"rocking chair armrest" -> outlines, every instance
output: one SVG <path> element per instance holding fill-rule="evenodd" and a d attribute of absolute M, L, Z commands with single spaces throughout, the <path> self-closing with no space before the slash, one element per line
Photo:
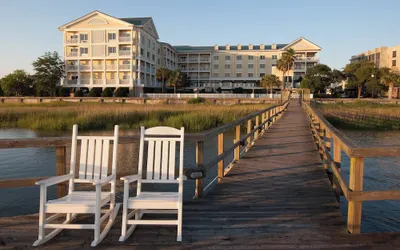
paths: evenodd
<path fill-rule="evenodd" d="M 67 175 L 55 176 L 47 179 L 41 180 L 35 183 L 37 185 L 45 186 L 46 187 L 50 186 L 66 181 L 74 178 L 74 175 L 72 174 L 65 174 Z"/>
<path fill-rule="evenodd" d="M 106 178 L 93 181 L 93 185 L 98 185 L 102 186 L 109 183 L 110 182 L 114 179 L 115 179 L 115 175 L 113 174 L 110 175 L 106 177 Z"/>
<path fill-rule="evenodd" d="M 188 179 L 185 175 L 184 176 L 183 174 L 182 179 L 184 181 Z M 179 181 L 180 179 L 180 177 L 177 177 L 179 178 L 175 179 Z"/>
<path fill-rule="evenodd" d="M 141 176 L 137 174 L 136 175 L 132 175 L 121 177 L 120 179 L 124 181 L 125 183 L 129 183 L 140 180 L 141 178 Z"/>

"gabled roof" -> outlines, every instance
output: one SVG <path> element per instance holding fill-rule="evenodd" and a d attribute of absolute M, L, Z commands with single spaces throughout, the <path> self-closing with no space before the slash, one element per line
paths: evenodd
<path fill-rule="evenodd" d="M 142 26 L 146 23 L 152 20 L 152 18 L 150 17 L 136 17 L 132 18 L 118 18 L 121 20 L 127 22 L 136 26 Z"/>
<path fill-rule="evenodd" d="M 303 37 L 301 37 L 297 39 L 283 47 L 281 48 L 285 50 L 286 49 L 290 47 L 296 43 L 302 40 L 304 40 L 310 43 L 315 46 L 320 50 L 322 50 L 322 48 L 314 43 Z"/>

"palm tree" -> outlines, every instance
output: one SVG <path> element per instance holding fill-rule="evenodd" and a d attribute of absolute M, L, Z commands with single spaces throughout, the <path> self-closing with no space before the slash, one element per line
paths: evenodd
<path fill-rule="evenodd" d="M 387 86 L 388 86 L 388 98 L 391 99 L 392 99 L 393 91 L 393 89 L 395 85 L 400 83 L 400 75 L 397 74 L 391 71 L 389 68 L 385 67 L 380 69 L 381 79 L 382 83 Z"/>
<path fill-rule="evenodd" d="M 295 61 L 296 59 L 295 54 L 295 50 L 293 49 L 289 49 L 283 53 L 281 57 L 277 62 L 277 69 L 283 72 L 283 83 L 285 86 L 286 81 L 285 79 L 286 73 L 292 69 Z"/>
<path fill-rule="evenodd" d="M 176 88 L 177 88 L 181 87 L 184 83 L 184 77 L 183 73 L 179 70 L 173 70 L 169 75 L 168 82 L 168 86 L 174 88 L 174 93 L 176 93 Z"/>
<path fill-rule="evenodd" d="M 268 95 L 268 89 L 270 89 L 272 95 L 272 89 L 275 87 L 279 87 L 281 83 L 281 82 L 277 76 L 272 74 L 270 75 L 264 75 L 260 82 L 260 86 L 265 87 Z"/>
<path fill-rule="evenodd" d="M 165 84 L 168 79 L 171 72 L 169 69 L 165 68 L 158 68 L 156 72 L 156 79 L 161 82 L 162 92 L 163 94 L 164 92 Z"/>

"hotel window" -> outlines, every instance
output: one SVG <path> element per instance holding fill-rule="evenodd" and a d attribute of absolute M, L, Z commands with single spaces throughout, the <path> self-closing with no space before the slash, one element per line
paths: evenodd
<path fill-rule="evenodd" d="M 237 64 L 236 67 L 238 69 L 242 69 L 242 64 Z"/>
<path fill-rule="evenodd" d="M 142 35 L 140 35 L 141 44 L 145 44 L 145 37 Z"/>
<path fill-rule="evenodd" d="M 392 53 L 392 57 L 395 58 L 396 58 L 397 54 L 397 51 L 395 49 Z"/>
<path fill-rule="evenodd" d="M 395 67 L 396 65 L 396 60 L 393 60 L 392 62 L 392 66 Z"/>
<path fill-rule="evenodd" d="M 242 60 L 242 56 L 241 55 L 237 55 L 239 56 L 236 56 L 236 58 L 238 61 Z"/>
<path fill-rule="evenodd" d="M 248 73 L 248 77 L 253 77 L 255 75 L 252 73 Z"/>
<path fill-rule="evenodd" d="M 230 56 L 225 56 L 225 60 L 230 60 Z"/>
<path fill-rule="evenodd" d="M 155 48 L 155 43 L 153 41 L 152 45 L 153 47 L 153 51 Z"/>
<path fill-rule="evenodd" d="M 264 77 L 265 75 L 265 73 L 260 73 L 260 77 Z"/>
<path fill-rule="evenodd" d="M 230 77 L 230 73 L 225 73 L 225 77 Z"/>
<path fill-rule="evenodd" d="M 88 34 L 80 34 L 80 42 L 87 43 L 88 39 Z"/>
<path fill-rule="evenodd" d="M 248 64 L 248 68 L 251 69 L 255 68 L 254 67 L 254 64 Z"/>
<path fill-rule="evenodd" d="M 214 69 L 218 69 L 219 67 L 219 65 L 218 64 L 214 64 L 213 67 Z"/>
<path fill-rule="evenodd" d="M 150 52 L 147 52 L 147 58 L 150 59 Z"/>
<path fill-rule="evenodd" d="M 214 56 L 214 60 L 219 60 L 219 57 L 218 56 Z"/>
<path fill-rule="evenodd" d="M 88 55 L 88 48 L 80 48 L 80 54 L 83 55 Z"/>
<path fill-rule="evenodd" d="M 108 47 L 108 52 L 109 56 L 111 54 L 116 54 L 116 47 Z"/>
<path fill-rule="evenodd" d="M 265 59 L 265 55 L 260 55 L 260 60 L 264 60 Z"/>
<path fill-rule="evenodd" d="M 260 68 L 263 69 L 265 68 L 265 64 L 260 64 Z"/>
<path fill-rule="evenodd" d="M 254 56 L 248 56 L 249 61 L 250 60 L 253 60 L 254 58 Z"/>
<path fill-rule="evenodd" d="M 140 50 L 140 55 L 143 56 L 144 54 L 144 49 L 142 47 Z"/>
<path fill-rule="evenodd" d="M 277 59 L 277 55 L 272 55 L 272 59 Z"/>
<path fill-rule="evenodd" d="M 236 77 L 240 78 L 241 76 L 242 78 L 242 73 L 236 73 Z"/>
<path fill-rule="evenodd" d="M 272 64 L 271 67 L 276 67 L 276 64 Z"/>
<path fill-rule="evenodd" d="M 111 41 L 116 40 L 116 33 L 108 33 L 108 41 Z"/>
<path fill-rule="evenodd" d="M 230 69 L 230 64 L 225 64 L 225 69 Z"/>

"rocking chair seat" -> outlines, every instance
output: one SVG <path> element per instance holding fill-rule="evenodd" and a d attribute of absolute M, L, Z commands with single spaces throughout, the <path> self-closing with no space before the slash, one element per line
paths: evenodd
<path fill-rule="evenodd" d="M 54 212 L 60 212 L 60 209 L 67 211 L 72 208 L 73 209 L 81 208 L 91 214 L 92 209 L 95 209 L 96 205 L 96 193 L 91 191 L 75 191 L 65 196 L 57 199 L 47 201 L 45 204 L 47 212 L 51 213 L 54 208 Z M 111 196 L 111 192 L 101 192 L 101 206 L 103 206 L 110 202 Z"/>
<path fill-rule="evenodd" d="M 179 194 L 176 192 L 141 192 L 138 196 L 134 197 L 130 197 L 128 200 L 128 207 L 134 209 L 178 209 Z"/>

